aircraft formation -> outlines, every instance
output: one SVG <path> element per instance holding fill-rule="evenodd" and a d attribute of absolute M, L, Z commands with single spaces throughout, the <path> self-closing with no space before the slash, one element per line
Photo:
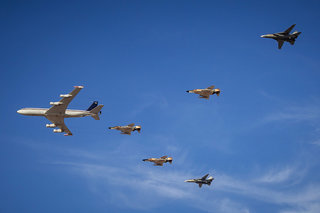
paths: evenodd
<path fill-rule="evenodd" d="M 73 135 L 64 122 L 64 118 L 83 117 L 90 116 L 96 120 L 100 120 L 99 116 L 104 105 L 98 105 L 98 101 L 94 101 L 87 110 L 82 110 L 66 109 L 70 103 L 80 91 L 80 90 L 84 88 L 83 86 L 74 86 L 74 89 L 68 94 L 60 94 L 61 99 L 57 102 L 50 102 L 51 108 L 22 108 L 16 112 L 23 115 L 32 116 L 42 116 L 48 119 L 51 123 L 46 125 L 47 128 L 54 128 L 53 131 L 55 133 L 60 133 L 65 132 L 64 136 L 69 136 Z M 290 33 L 295 26 L 295 23 L 283 32 L 276 33 L 263 35 L 260 37 L 265 38 L 270 38 L 276 40 L 278 43 L 278 49 L 281 49 L 285 41 L 293 45 L 301 32 L 296 31 L 291 34 Z M 212 85 L 204 89 L 200 89 L 188 90 L 185 92 L 190 93 L 198 94 L 200 98 L 209 100 L 210 96 L 215 94 L 219 97 L 221 90 Z M 137 131 L 139 134 L 141 131 L 141 126 L 132 123 L 124 126 L 119 126 L 109 127 L 112 131 L 113 129 L 118 130 L 123 134 L 127 135 L 131 135 L 132 132 Z M 172 164 L 174 158 L 166 156 L 158 158 L 153 158 L 143 159 L 143 161 L 152 162 L 154 166 L 163 166 L 163 164 L 168 162 Z M 199 188 L 201 188 L 203 184 L 210 186 L 214 178 L 210 176 L 208 179 L 209 173 L 200 178 L 185 180 L 185 182 L 192 182 L 198 184 Z"/>

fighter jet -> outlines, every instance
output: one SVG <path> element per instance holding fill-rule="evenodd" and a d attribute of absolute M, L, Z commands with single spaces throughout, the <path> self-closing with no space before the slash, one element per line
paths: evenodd
<path fill-rule="evenodd" d="M 172 157 L 162 156 L 164 157 L 156 158 L 143 159 L 143 161 L 147 161 L 155 163 L 154 164 L 154 166 L 163 166 L 163 162 L 164 163 L 170 162 L 168 163 L 172 164 L 172 159 L 173 161 Z"/>
<path fill-rule="evenodd" d="M 95 120 L 99 120 L 99 113 L 101 113 L 101 110 L 104 105 L 99 105 L 98 107 L 98 102 L 96 101 L 86 110 L 75 110 L 67 109 L 68 105 L 79 92 L 84 86 L 73 86 L 76 88 L 68 94 L 62 94 L 59 96 L 63 99 L 57 102 L 50 102 L 51 108 L 22 108 L 16 112 L 23 115 L 34 116 L 43 116 L 53 123 L 49 124 L 45 124 L 47 128 L 57 128 L 52 130 L 54 133 L 58 133 L 65 132 L 64 136 L 71 136 L 72 134 L 70 130 L 67 127 L 64 122 L 64 118 L 92 116 Z"/>
<path fill-rule="evenodd" d="M 282 32 L 271 34 L 262 35 L 261 37 L 264 38 L 271 38 L 277 41 L 278 43 L 278 49 L 281 49 L 285 41 L 291 43 L 289 44 L 294 45 L 296 38 L 302 33 L 297 31 L 296 31 L 291 34 L 290 33 L 293 28 L 294 28 L 295 24 L 293 25 L 283 32 Z"/>
<path fill-rule="evenodd" d="M 141 126 L 135 126 L 135 124 L 133 123 L 131 124 L 130 124 L 126 126 L 119 126 L 109 127 L 109 129 L 113 129 L 120 130 L 122 135 L 123 134 L 131 135 L 131 132 L 137 130 L 140 134 L 141 128 Z"/>
<path fill-rule="evenodd" d="M 205 89 L 199 89 L 189 90 L 185 91 L 188 93 L 192 93 L 199 94 L 199 98 L 203 98 L 208 100 L 210 96 L 211 95 L 216 94 L 218 97 L 220 94 L 220 89 L 214 89 L 215 85 L 214 87 L 213 85 Z"/>
<path fill-rule="evenodd" d="M 185 182 L 193 182 L 198 184 L 200 189 L 202 187 L 202 183 L 203 184 L 211 185 L 211 183 L 214 179 L 213 177 L 209 177 L 208 179 L 206 178 L 210 175 L 208 174 L 207 174 L 201 178 L 197 179 L 193 179 L 183 181 Z"/>

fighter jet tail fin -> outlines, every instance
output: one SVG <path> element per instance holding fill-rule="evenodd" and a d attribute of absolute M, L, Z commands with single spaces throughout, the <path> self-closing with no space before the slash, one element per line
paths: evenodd
<path fill-rule="evenodd" d="M 90 111 L 92 117 L 96 120 L 100 120 L 99 115 L 100 113 L 101 115 L 101 109 L 102 109 L 104 105 L 100 105 L 94 108 Z"/>
<path fill-rule="evenodd" d="M 292 45 L 294 45 L 295 41 L 296 40 L 291 40 L 290 43 Z"/>

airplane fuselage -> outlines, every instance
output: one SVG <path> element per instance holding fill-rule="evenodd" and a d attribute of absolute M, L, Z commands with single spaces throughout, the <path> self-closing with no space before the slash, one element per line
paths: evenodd
<path fill-rule="evenodd" d="M 93 115 L 88 111 L 84 110 L 74 110 L 68 109 L 63 113 L 52 113 L 48 114 L 47 111 L 50 109 L 48 108 L 23 108 L 19 110 L 16 112 L 23 115 L 32 116 L 45 116 L 45 117 L 49 115 L 51 116 L 64 117 L 62 118 L 78 117 L 82 117 L 89 116 Z"/>
<path fill-rule="evenodd" d="M 213 179 L 208 179 L 204 180 L 200 179 L 190 179 L 192 180 L 187 180 L 184 182 L 193 182 L 199 184 L 210 184 L 211 183 Z"/>
<path fill-rule="evenodd" d="M 263 35 L 260 37 L 265 38 L 271 38 L 278 41 L 279 40 L 288 41 L 292 41 L 296 39 L 300 34 L 300 32 L 296 32 L 292 34 L 280 34 L 282 33 L 269 34 Z"/>

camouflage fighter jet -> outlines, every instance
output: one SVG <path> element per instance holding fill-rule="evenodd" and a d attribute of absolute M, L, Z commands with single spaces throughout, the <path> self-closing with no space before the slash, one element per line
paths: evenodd
<path fill-rule="evenodd" d="M 143 159 L 143 161 L 147 161 L 155 163 L 154 164 L 154 166 L 163 166 L 163 163 L 165 163 L 169 162 L 171 165 L 172 163 L 173 158 L 172 157 L 162 156 L 164 157 L 156 158 Z"/>
<path fill-rule="evenodd" d="M 220 94 L 220 89 L 214 89 L 215 85 L 214 87 L 213 85 L 205 89 L 199 89 L 189 90 L 185 91 L 188 93 L 192 93 L 199 94 L 199 98 L 203 98 L 208 100 L 210 96 L 211 95 L 216 94 L 218 97 Z"/>
<path fill-rule="evenodd" d="M 202 187 L 202 183 L 203 184 L 211 185 L 211 183 L 214 179 L 213 177 L 209 177 L 208 179 L 206 178 L 210 175 L 208 174 L 207 174 L 201 178 L 197 179 L 193 179 L 183 181 L 185 182 L 193 182 L 198 184 L 200 189 Z"/>
<path fill-rule="evenodd" d="M 141 126 L 135 126 L 135 124 L 133 123 L 131 124 L 130 124 L 126 126 L 121 126 L 109 127 L 109 129 L 113 129 L 120 130 L 122 135 L 123 134 L 131 135 L 131 132 L 137 130 L 140 134 L 141 129 Z"/>
<path fill-rule="evenodd" d="M 297 31 L 296 31 L 291 34 L 290 33 L 293 28 L 294 28 L 295 24 L 293 25 L 283 32 L 282 32 L 271 34 L 262 35 L 261 37 L 264 38 L 270 38 L 276 40 L 278 43 L 278 49 L 281 49 L 285 41 L 291 43 L 289 44 L 294 45 L 296 38 L 302 33 Z"/>

